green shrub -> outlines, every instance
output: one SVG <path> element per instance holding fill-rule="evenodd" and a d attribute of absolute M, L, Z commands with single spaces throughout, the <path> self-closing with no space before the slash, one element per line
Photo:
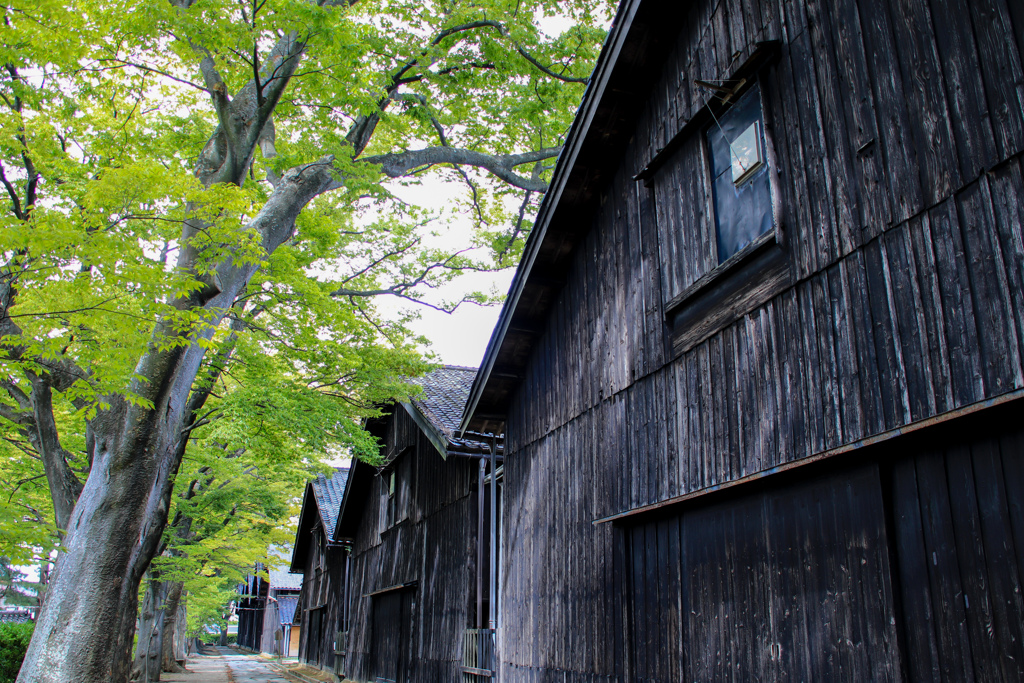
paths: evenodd
<path fill-rule="evenodd" d="M 17 624 L 11 623 L 0 623 L 0 683 L 13 683 L 19 671 L 34 629 L 34 622 Z"/>

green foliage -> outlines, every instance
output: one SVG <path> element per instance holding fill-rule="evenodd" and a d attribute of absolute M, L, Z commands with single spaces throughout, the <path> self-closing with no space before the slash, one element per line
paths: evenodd
<path fill-rule="evenodd" d="M 497 156 L 559 146 L 563 142 L 605 31 L 611 0 L 361 0 L 355 3 L 188 1 L 13 0 L 0 27 L 0 197 L 0 528 L 0 554 L 16 565 L 38 564 L 60 547 L 33 425 L 31 380 L 64 372 L 53 382 L 53 419 L 69 469 L 83 480 L 90 474 L 90 422 L 119 402 L 150 410 L 160 390 L 140 360 L 167 349 L 202 347 L 206 354 L 190 389 L 209 395 L 184 435 L 188 442 L 177 478 L 164 554 L 153 565 L 166 576 L 185 581 L 196 620 L 219 614 L 239 577 L 282 538 L 302 483 L 339 455 L 374 461 L 379 447 L 359 426 L 381 406 L 415 391 L 407 380 L 427 370 L 423 341 L 407 327 L 415 312 L 388 313 L 377 303 L 381 295 L 419 301 L 464 272 L 510 266 L 519 258 L 540 194 L 508 185 L 472 165 L 433 164 L 388 179 L 367 157 L 439 146 Z M 256 149 L 241 182 L 203 182 L 203 169 L 219 125 L 218 95 L 241 101 L 255 72 L 270 84 L 284 63 L 272 48 L 285 35 L 305 44 L 297 70 L 273 110 L 274 143 Z M 282 245 L 271 251 L 253 225 L 275 195 L 275 181 L 331 157 L 338 186 L 296 209 L 295 225 Z M 229 309 L 182 303 L 215 285 L 215 274 L 228 266 L 257 268 Z M 415 206 L 406 195 L 427 182 L 458 187 L 445 206 Z M 514 172 L 521 178 L 547 181 L 555 152 Z M 470 217 L 473 234 L 452 240 L 453 226 Z M 224 82 L 204 80 L 203 59 Z M 491 303 L 495 296 L 476 292 L 467 300 Z M 565 30 L 543 32 L 556 17 Z"/>
<path fill-rule="evenodd" d="M 19 624 L 7 623 L 0 623 L 0 683 L 14 683 L 24 658 L 34 627 L 33 622 Z"/>

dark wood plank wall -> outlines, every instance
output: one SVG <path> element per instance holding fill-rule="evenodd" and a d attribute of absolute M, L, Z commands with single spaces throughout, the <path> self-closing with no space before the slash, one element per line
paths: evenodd
<path fill-rule="evenodd" d="M 301 609 L 301 620 L 298 656 L 301 661 L 328 671 L 333 670 L 335 662 L 334 643 L 341 607 L 344 558 L 340 547 L 332 547 L 328 544 L 322 526 L 318 525 L 313 529 L 313 538 L 309 545 L 304 571 L 302 589 L 300 593 Z"/>
<path fill-rule="evenodd" d="M 632 680 L 665 683 L 672 681 L 893 681 L 901 678 L 884 511 L 878 466 L 872 463 L 751 492 L 631 527 L 626 540 L 629 559 L 627 597 L 631 656 L 626 664 Z"/>
<path fill-rule="evenodd" d="M 387 528 L 380 507 L 387 497 L 381 495 L 388 482 L 375 476 L 352 550 L 352 598 L 346 676 L 358 681 L 370 681 L 381 672 L 374 671 L 375 647 L 381 647 L 373 630 L 373 592 L 412 582 L 412 622 L 408 633 L 410 681 L 457 680 L 461 677 L 463 631 L 468 624 L 470 603 L 475 600 L 476 483 L 477 461 L 453 457 L 445 461 L 403 408 L 394 409 L 384 448 L 396 454 L 412 446 L 397 462 L 396 496 L 406 490 L 408 503 L 398 500 L 406 520 Z"/>
<path fill-rule="evenodd" d="M 1024 346 L 1024 184 L 1022 180 L 1024 11 L 1008 0 L 815 0 L 703 0 L 695 2 L 615 178 L 610 184 L 536 347 L 508 416 L 504 608 L 500 655 L 512 680 L 555 669 L 587 679 L 622 672 L 617 634 L 612 531 L 591 520 L 731 481 L 1021 388 Z M 684 352 L 674 355 L 662 305 L 708 269 L 707 244 L 714 234 L 696 148 L 684 146 L 650 189 L 632 180 L 708 98 L 688 80 L 726 78 L 764 38 L 783 41 L 781 59 L 762 79 L 770 135 L 778 161 L 785 248 L 794 285 Z"/>
<path fill-rule="evenodd" d="M 681 680 L 750 681 L 804 680 L 1015 681 L 1024 678 L 1024 512 L 1024 432 L 1019 419 L 1021 406 L 1011 404 L 859 451 L 855 457 L 820 464 L 753 486 L 726 492 L 656 515 L 650 514 L 625 529 L 627 647 L 626 680 L 666 683 Z"/>

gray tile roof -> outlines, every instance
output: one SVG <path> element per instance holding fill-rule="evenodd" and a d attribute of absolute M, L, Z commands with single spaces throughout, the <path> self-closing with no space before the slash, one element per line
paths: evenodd
<path fill-rule="evenodd" d="M 445 438 L 454 450 L 486 451 L 490 445 L 480 441 L 468 439 L 456 439 L 454 435 L 459 426 L 469 393 L 477 373 L 477 368 L 446 365 L 413 381 L 423 388 L 423 392 L 413 399 L 413 404 L 423 415 Z"/>
<path fill-rule="evenodd" d="M 294 597 L 283 597 L 278 599 L 279 620 L 282 625 L 287 625 L 292 624 L 298 600 L 298 596 Z"/>
<path fill-rule="evenodd" d="M 293 574 L 285 569 L 271 569 L 269 572 L 269 585 L 270 589 L 300 589 L 304 577 L 300 574 Z"/>
<path fill-rule="evenodd" d="M 458 366 L 444 366 L 413 381 L 423 389 L 423 393 L 413 399 L 414 404 L 429 421 L 447 438 L 451 440 L 459 424 L 477 369 Z"/>
<path fill-rule="evenodd" d="M 348 468 L 338 468 L 330 479 L 323 474 L 318 474 L 317 478 L 312 482 L 313 490 L 323 526 L 329 538 L 332 536 L 336 525 L 338 512 L 342 501 L 349 470 Z"/>
<path fill-rule="evenodd" d="M 292 553 L 292 549 L 291 545 L 284 546 L 278 545 L 269 547 L 268 554 L 280 559 L 285 563 L 282 569 L 272 568 L 268 569 L 269 579 L 269 589 L 301 589 L 302 575 L 292 574 L 288 571 L 287 566 Z"/>

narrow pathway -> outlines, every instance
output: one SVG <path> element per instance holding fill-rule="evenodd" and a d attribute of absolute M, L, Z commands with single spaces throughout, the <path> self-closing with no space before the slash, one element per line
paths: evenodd
<path fill-rule="evenodd" d="M 176 674 L 162 674 L 161 682 L 178 683 L 296 683 L 297 679 L 280 674 L 257 656 L 244 654 L 229 648 L 208 646 L 206 650 L 207 654 L 200 655 L 196 654 L 190 656 L 187 663 L 188 672 Z"/>

